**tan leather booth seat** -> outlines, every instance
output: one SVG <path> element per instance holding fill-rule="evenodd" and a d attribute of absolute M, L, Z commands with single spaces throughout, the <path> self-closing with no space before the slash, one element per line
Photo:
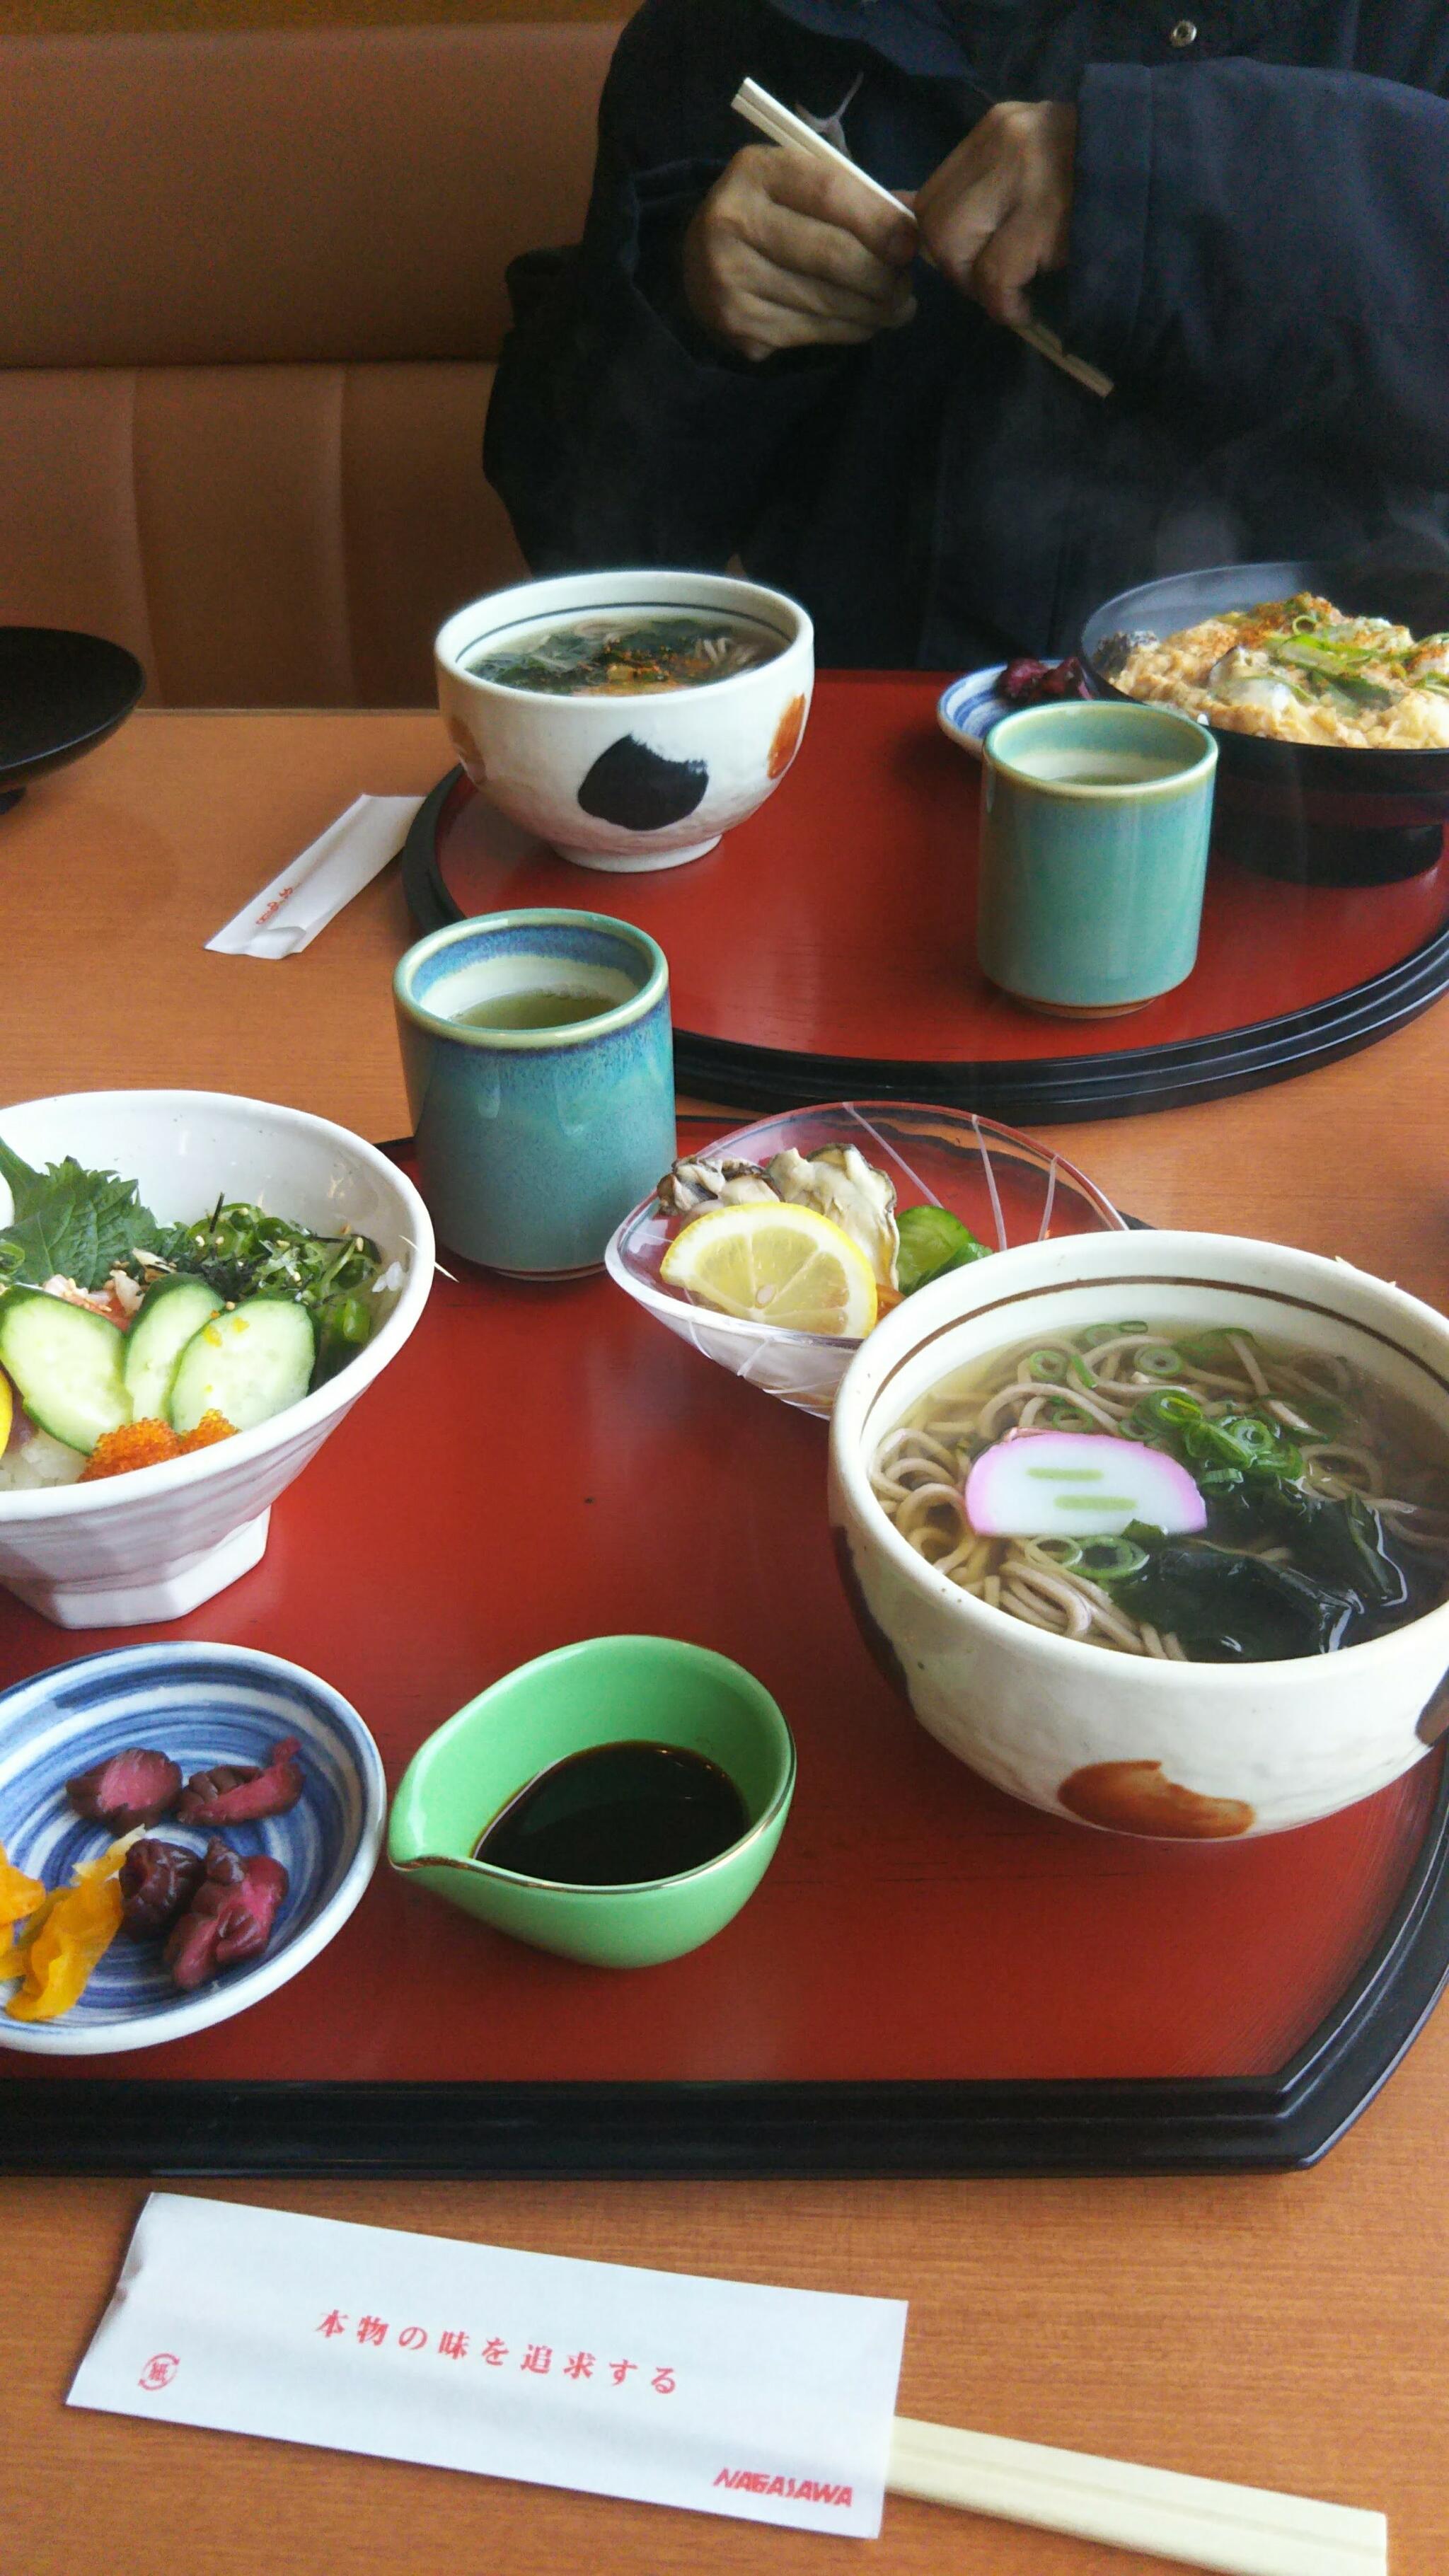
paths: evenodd
<path fill-rule="evenodd" d="M 519 249 L 577 239 L 586 199 L 597 97 L 617 30 L 606 25 L 505 25 L 458 28 L 0 39 L 0 621 L 78 625 L 125 642 L 146 665 L 153 704 L 418 704 L 432 696 L 430 639 L 447 613 L 524 569 L 504 513 L 481 477 L 482 424 L 507 311 L 502 271 Z"/>

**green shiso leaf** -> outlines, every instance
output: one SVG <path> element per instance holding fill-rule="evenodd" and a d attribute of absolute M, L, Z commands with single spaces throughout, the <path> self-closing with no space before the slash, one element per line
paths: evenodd
<path fill-rule="evenodd" d="M 12 1222 L 0 1232 L 0 1279 L 38 1285 L 57 1274 L 90 1291 L 103 1288 L 112 1268 L 125 1263 L 135 1250 L 153 1245 L 157 1232 L 156 1219 L 139 1200 L 137 1183 L 110 1172 L 89 1172 L 70 1156 L 38 1172 L 0 1140 L 0 1176 L 9 1186 L 13 1201 Z"/>

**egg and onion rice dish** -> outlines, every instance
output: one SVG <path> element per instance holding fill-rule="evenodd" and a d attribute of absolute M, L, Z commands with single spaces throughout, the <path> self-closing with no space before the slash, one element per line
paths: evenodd
<path fill-rule="evenodd" d="M 1212 617 L 1165 638 L 1138 635 L 1124 640 L 1129 648 L 1110 674 L 1122 694 L 1177 708 L 1215 727 L 1277 740 L 1355 749 L 1449 750 L 1449 631 L 1416 639 L 1407 628 L 1383 619 L 1342 615 L 1326 598 L 1305 594 Z"/>

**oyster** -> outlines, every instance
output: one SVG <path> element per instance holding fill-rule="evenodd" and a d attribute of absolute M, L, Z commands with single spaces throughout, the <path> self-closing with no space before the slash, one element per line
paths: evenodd
<path fill-rule="evenodd" d="M 1216 697 L 1231 705 L 1258 706 L 1274 718 L 1293 713 L 1299 694 L 1285 676 L 1274 669 L 1267 656 L 1236 645 L 1210 668 L 1205 685 Z"/>
<path fill-rule="evenodd" d="M 780 1196 L 760 1167 L 743 1160 L 726 1157 L 717 1162 L 702 1158 L 679 1158 L 657 1186 L 659 1205 L 668 1213 L 696 1214 L 715 1206 L 765 1202 Z"/>
<path fill-rule="evenodd" d="M 807 1159 L 792 1148 L 772 1157 L 765 1176 L 781 1199 L 813 1208 L 843 1230 L 865 1254 L 881 1287 L 895 1288 L 899 1238 L 895 1220 L 896 1192 L 887 1175 L 871 1165 L 854 1145 L 824 1147 Z"/>

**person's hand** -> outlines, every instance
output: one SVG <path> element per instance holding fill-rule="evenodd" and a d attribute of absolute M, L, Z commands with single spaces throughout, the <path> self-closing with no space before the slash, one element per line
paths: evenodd
<path fill-rule="evenodd" d="M 734 156 L 697 211 L 682 240 L 682 282 L 689 309 L 704 329 L 738 355 L 755 362 L 780 351 L 819 345 L 852 345 L 911 319 L 915 309 L 907 272 L 917 245 L 916 222 L 903 206 L 893 212 L 867 199 L 844 174 L 796 147 L 747 146 Z"/>
<path fill-rule="evenodd" d="M 1066 265 L 1072 200 L 1077 119 L 1074 107 L 1056 102 L 1007 102 L 993 107 L 915 194 L 913 201 L 923 250 L 958 289 L 980 303 L 993 320 L 1018 326 L 1032 318 L 1026 291 L 1036 274 Z"/>

